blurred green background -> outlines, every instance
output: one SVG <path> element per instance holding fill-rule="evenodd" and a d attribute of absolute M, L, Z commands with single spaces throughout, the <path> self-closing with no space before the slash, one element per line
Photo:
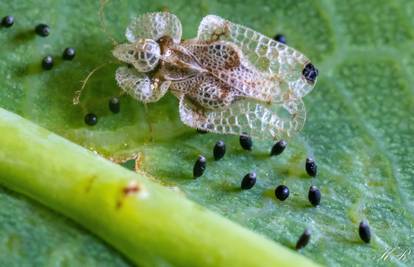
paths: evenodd
<path fill-rule="evenodd" d="M 0 16 L 13 15 L 16 19 L 12 28 L 0 28 L 0 106 L 15 112 L 105 156 L 123 157 L 135 153 L 141 153 L 141 170 L 167 186 L 177 186 L 191 199 L 245 226 L 289 247 L 293 246 L 306 226 L 314 230 L 310 244 L 301 252 L 317 262 L 331 266 L 414 266 L 413 242 L 414 202 L 414 88 L 413 84 L 414 56 L 414 2 L 401 0 L 333 1 L 326 0 L 290 1 L 275 0 L 271 1 L 110 1 L 105 8 L 107 34 L 103 32 L 98 15 L 99 1 L 62 0 L 28 1 L 0 1 Z M 242 151 L 238 143 L 238 136 L 201 135 L 179 122 L 177 100 L 170 95 L 147 107 L 125 96 L 121 96 L 121 113 L 114 115 L 108 109 L 108 98 L 121 93 L 114 81 L 114 65 L 107 66 L 90 79 L 79 106 L 72 105 L 73 92 L 80 88 L 80 82 L 95 66 L 113 60 L 110 52 L 112 48 L 108 33 L 123 43 L 125 28 L 134 16 L 148 11 L 171 11 L 181 19 L 185 38 L 195 37 L 199 22 L 206 14 L 215 14 L 252 28 L 270 37 L 282 32 L 286 37 L 288 44 L 307 55 L 319 69 L 320 77 L 314 91 L 305 97 L 308 119 L 303 132 L 289 142 L 288 149 L 279 157 L 271 159 L 268 155 L 273 141 L 254 141 L 253 152 Z M 118 253 L 71 221 L 21 196 L 0 188 L 0 266 L 130 266 L 129 262 Z M 198 154 L 206 155 L 208 162 L 206 174 L 198 180 L 192 180 L 192 166 Z M 364 218 L 369 221 L 373 235 L 371 245 L 364 245 L 358 236 L 358 223 Z M 257 172 L 258 182 L 252 190 L 242 192 L 238 189 L 243 175 L 252 170 Z M 314 208 L 307 201 L 307 191 L 311 184 L 319 186 L 322 193 L 321 207 Z M 310 179 L 304 171 L 304 163 L 308 154 L 316 159 L 319 169 L 318 178 Z M 227 155 L 219 162 L 213 162 L 212 149 L 217 140 L 225 140 L 228 150 Z M 291 196 L 284 202 L 277 201 L 272 190 L 282 182 L 290 188 Z M 51 34 L 46 39 L 33 34 L 34 25 L 44 22 L 51 26 Z M 50 54 L 56 58 L 55 67 L 49 71 L 42 70 L 40 63 L 43 57 Z M 60 54 L 69 46 L 75 47 L 78 53 L 72 62 L 63 62 Z M 88 111 L 96 113 L 99 121 L 95 127 L 85 126 L 83 118 Z M 387 260 L 381 259 L 382 253 L 396 247 Z M 399 257 L 406 250 L 406 257 Z"/>

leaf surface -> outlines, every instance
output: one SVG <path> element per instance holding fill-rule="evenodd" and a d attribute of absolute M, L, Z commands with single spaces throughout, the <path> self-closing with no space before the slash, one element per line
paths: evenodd
<path fill-rule="evenodd" d="M 30 4 L 26 1 L 0 2 L 0 10 L 15 16 L 15 25 L 10 28 L 0 28 L 0 105 L 72 140 L 107 156 L 122 156 L 139 153 L 141 170 L 168 186 L 178 186 L 188 197 L 249 228 L 292 248 L 305 227 L 310 227 L 313 232 L 310 244 L 301 252 L 320 263 L 330 265 L 414 265 L 414 254 L 402 253 L 412 249 L 414 214 L 414 141 L 414 86 L 414 51 L 412 47 L 414 38 L 414 3 L 403 1 L 257 1 L 248 5 L 235 0 L 202 2 L 182 0 L 169 4 L 163 1 L 111 1 L 105 8 L 106 32 L 102 32 L 98 14 L 99 4 L 91 1 L 47 1 Z M 131 18 L 146 11 L 169 10 L 181 19 L 185 39 L 194 37 L 201 18 L 208 14 L 216 14 L 259 31 L 269 36 L 285 33 L 289 45 L 301 51 L 313 61 L 320 71 L 319 81 L 313 92 L 305 97 L 308 118 L 303 132 L 289 141 L 288 147 L 281 156 L 270 158 L 271 141 L 255 141 L 252 153 L 242 150 L 238 143 L 238 137 L 212 134 L 201 135 L 180 123 L 178 115 L 178 101 L 170 94 L 156 103 L 145 106 L 126 96 L 121 96 L 121 112 L 113 115 L 108 108 L 109 97 L 121 94 L 114 81 L 115 65 L 109 65 L 98 71 L 89 81 L 79 106 L 72 105 L 72 98 L 80 83 L 92 69 L 112 60 L 110 34 L 119 42 L 125 42 L 123 34 Z M 112 249 L 73 223 L 29 200 L 2 188 L 0 195 L 0 265 L 15 266 L 31 265 L 44 266 L 49 265 L 128 266 L 128 262 Z M 373 235 L 371 245 L 364 245 L 358 236 L 358 223 L 364 218 L 369 221 Z M 192 167 L 199 153 L 207 157 L 207 172 L 198 180 L 192 180 Z M 242 176 L 251 171 L 257 171 L 258 182 L 252 190 L 239 191 Z M 322 193 L 321 205 L 316 209 L 308 203 L 307 194 L 310 185 L 317 185 Z M 217 140 L 225 140 L 228 152 L 221 161 L 215 162 L 212 155 L 213 146 Z M 318 165 L 318 176 L 312 179 L 306 175 L 304 165 L 307 155 L 314 157 Z M 274 188 L 281 183 L 287 185 L 291 193 L 287 201 L 281 202 L 274 197 Z M 43 22 L 51 26 L 51 36 L 42 38 L 33 34 L 34 25 Z M 55 56 L 55 67 L 49 71 L 41 70 L 40 59 L 49 54 Z M 77 54 L 73 61 L 61 61 L 61 54 L 68 45 L 76 48 Z M 89 111 L 98 115 L 98 124 L 92 127 L 85 125 L 83 118 Z M 384 252 L 396 247 L 387 259 L 380 259 Z"/>

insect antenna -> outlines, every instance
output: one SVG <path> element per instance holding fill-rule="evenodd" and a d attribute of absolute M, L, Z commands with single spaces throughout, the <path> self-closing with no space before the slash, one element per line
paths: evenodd
<path fill-rule="evenodd" d="M 98 13 L 101 29 L 106 36 L 106 37 L 110 39 L 110 40 L 114 46 L 118 45 L 118 43 L 113 36 L 113 35 L 108 32 L 105 21 L 106 21 L 104 12 L 105 8 L 105 7 L 110 0 L 101 0 L 99 1 L 100 5 Z M 89 80 L 93 75 L 97 71 L 108 65 L 118 63 L 116 62 L 111 61 L 102 64 L 96 67 L 87 75 L 85 79 L 81 81 L 81 88 L 75 92 L 73 99 L 73 104 L 77 106 L 80 102 L 80 98 L 83 91 L 86 85 Z"/>
<path fill-rule="evenodd" d="M 103 31 L 107 38 L 109 38 L 112 43 L 114 46 L 118 45 L 118 43 L 115 39 L 112 34 L 108 32 L 106 25 L 106 20 L 104 12 L 105 7 L 110 0 L 100 0 L 100 6 L 98 14 L 99 14 L 99 18 L 102 31 Z"/>
<path fill-rule="evenodd" d="M 83 91 L 86 85 L 89 80 L 93 75 L 97 71 L 108 65 L 113 64 L 117 64 L 118 62 L 111 61 L 102 64 L 96 67 L 91 71 L 89 73 L 85 78 L 85 79 L 81 81 L 81 88 L 74 93 L 73 102 L 74 105 L 78 105 L 80 102 L 80 98 Z"/>

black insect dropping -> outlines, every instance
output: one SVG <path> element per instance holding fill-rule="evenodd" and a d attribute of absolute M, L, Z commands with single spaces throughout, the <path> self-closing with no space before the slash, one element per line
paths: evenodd
<path fill-rule="evenodd" d="M 276 41 L 277 41 L 281 43 L 286 44 L 286 37 L 284 35 L 280 34 L 276 34 L 273 39 Z"/>
<path fill-rule="evenodd" d="M 251 173 L 246 174 L 243 179 L 241 183 L 241 189 L 245 190 L 250 189 L 255 185 L 256 181 L 256 174 L 255 172 L 251 172 Z"/>
<path fill-rule="evenodd" d="M 283 185 L 278 185 L 275 190 L 275 194 L 276 198 L 282 201 L 286 200 L 288 198 L 289 194 L 289 190 L 287 186 Z"/>
<path fill-rule="evenodd" d="M 226 151 L 226 147 L 224 142 L 220 140 L 215 145 L 213 150 L 213 154 L 214 158 L 216 161 L 219 160 L 224 157 Z"/>
<path fill-rule="evenodd" d="M 359 225 L 359 235 L 361 239 L 362 240 L 366 243 L 370 243 L 371 237 L 371 233 L 370 228 L 367 221 L 366 220 L 362 220 Z"/>
<path fill-rule="evenodd" d="M 198 133 L 203 134 L 209 133 L 208 132 L 208 131 L 201 129 L 198 128 L 196 129 Z"/>
<path fill-rule="evenodd" d="M 43 24 L 38 24 L 35 28 L 36 35 L 37 33 L 39 36 L 46 37 L 50 34 L 50 30 L 49 25 L 41 23 Z"/>
<path fill-rule="evenodd" d="M 92 126 L 96 125 L 98 121 L 98 119 L 96 115 L 92 113 L 88 113 L 90 114 L 85 115 L 84 120 L 87 125 Z"/>
<path fill-rule="evenodd" d="M 197 178 L 203 175 L 204 172 L 206 168 L 206 158 L 203 156 L 199 156 L 197 160 L 194 165 L 193 170 L 193 178 Z"/>
<path fill-rule="evenodd" d="M 8 27 L 7 28 L 12 26 L 14 23 L 14 17 L 9 15 L 10 16 L 7 16 L 3 17 L 1 21 L 1 25 L 4 27 Z"/>
<path fill-rule="evenodd" d="M 299 238 L 296 244 L 296 250 L 299 250 L 303 248 L 309 243 L 311 235 L 311 230 L 307 228 Z"/>
<path fill-rule="evenodd" d="M 306 160 L 305 167 L 306 171 L 310 177 L 315 177 L 317 173 L 317 166 L 315 162 L 312 158 L 307 158 Z"/>
<path fill-rule="evenodd" d="M 309 83 L 313 84 L 315 81 L 318 75 L 318 70 L 313 64 L 309 63 L 307 64 L 306 64 L 302 72 L 302 73 L 304 77 Z"/>
<path fill-rule="evenodd" d="M 242 133 L 244 134 L 240 135 L 240 139 L 239 139 L 241 147 L 246 150 L 251 150 L 253 145 L 253 143 L 252 138 L 248 135 L 246 134 L 248 133 Z"/>
<path fill-rule="evenodd" d="M 71 60 L 75 57 L 76 53 L 75 49 L 70 47 L 69 47 L 65 49 L 62 55 L 62 58 L 65 60 Z"/>
<path fill-rule="evenodd" d="M 308 198 L 310 202 L 313 206 L 318 206 L 320 203 L 321 197 L 321 193 L 319 189 L 315 186 L 311 186 L 309 189 L 308 196 Z"/>
<path fill-rule="evenodd" d="M 49 55 L 45 57 L 42 60 L 42 67 L 44 70 L 48 70 L 52 69 L 53 65 L 54 65 L 54 61 L 52 56 Z"/>
<path fill-rule="evenodd" d="M 273 146 L 271 150 L 271 151 L 270 155 L 272 156 L 276 156 L 281 154 L 285 149 L 287 145 L 287 142 L 285 140 L 281 140 L 279 141 L 275 144 Z"/>
<path fill-rule="evenodd" d="M 117 97 L 112 97 L 111 99 L 110 97 L 108 104 L 109 110 L 113 113 L 119 113 L 120 111 L 120 99 Z"/>

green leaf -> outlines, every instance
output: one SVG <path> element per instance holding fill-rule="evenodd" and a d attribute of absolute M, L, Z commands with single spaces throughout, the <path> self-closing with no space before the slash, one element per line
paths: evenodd
<path fill-rule="evenodd" d="M 305 227 L 313 228 L 311 243 L 303 250 L 304 254 L 317 262 L 328 265 L 388 265 L 413 266 L 414 254 L 398 257 L 412 248 L 414 217 L 414 144 L 413 87 L 414 55 L 412 47 L 414 36 L 414 3 L 407 1 L 323 1 L 258 1 L 245 5 L 235 0 L 202 2 L 181 0 L 172 2 L 158 1 L 112 1 L 105 7 L 106 33 L 102 32 L 98 14 L 99 4 L 88 1 L 48 1 L 30 4 L 26 1 L 0 2 L 0 10 L 15 16 L 15 25 L 10 28 L 0 28 L 0 89 L 0 105 L 72 140 L 107 156 L 122 156 L 140 152 L 141 169 L 166 185 L 179 186 L 188 197 L 247 227 L 263 234 L 291 248 Z M 72 106 L 73 92 L 80 88 L 80 81 L 94 68 L 113 59 L 110 52 L 113 47 L 107 35 L 112 35 L 120 42 L 124 41 L 123 33 L 132 16 L 146 12 L 167 9 L 181 19 L 185 38 L 194 37 L 199 22 L 204 15 L 216 14 L 271 36 L 280 32 L 286 35 L 289 45 L 296 48 L 312 59 L 321 72 L 316 89 L 305 98 L 308 119 L 303 132 L 291 140 L 285 152 L 279 157 L 269 158 L 271 141 L 254 141 L 253 152 L 242 151 L 238 143 L 238 137 L 211 134 L 201 135 L 183 125 L 178 119 L 177 100 L 169 94 L 159 102 L 146 107 L 126 96 L 121 97 L 121 113 L 112 115 L 107 106 L 109 97 L 120 94 L 114 80 L 114 64 L 100 70 L 90 79 L 79 106 Z M 35 264 L 39 266 L 60 264 L 77 265 L 129 265 L 121 256 L 76 225 L 28 200 L 3 189 L 0 195 L 0 257 L 0 265 L 15 266 Z M 206 155 L 208 161 L 206 174 L 197 180 L 192 180 L 192 166 L 198 154 Z M 364 245 L 358 236 L 358 223 L 363 218 L 368 219 L 374 237 L 370 245 Z M 242 177 L 251 170 L 257 171 L 258 182 L 252 190 L 240 192 L 239 187 Z M 307 201 L 307 190 L 312 183 L 322 190 L 321 206 L 313 209 Z M 317 161 L 319 173 L 315 179 L 308 178 L 303 167 L 307 155 L 312 155 Z M 229 151 L 221 161 L 213 162 L 212 151 L 215 142 L 221 139 L 225 141 Z M 285 202 L 276 201 L 273 189 L 281 182 L 289 187 L 291 195 Z M 31 33 L 35 25 L 42 21 L 51 25 L 51 35 L 45 39 Z M 42 57 L 48 54 L 55 55 L 56 65 L 51 71 L 42 71 L 40 64 Z M 74 46 L 78 52 L 73 62 L 61 61 L 60 56 L 66 46 Z M 83 116 L 89 112 L 97 113 L 99 121 L 95 127 L 84 125 Z M 393 249 L 387 259 L 380 259 L 384 252 Z"/>

